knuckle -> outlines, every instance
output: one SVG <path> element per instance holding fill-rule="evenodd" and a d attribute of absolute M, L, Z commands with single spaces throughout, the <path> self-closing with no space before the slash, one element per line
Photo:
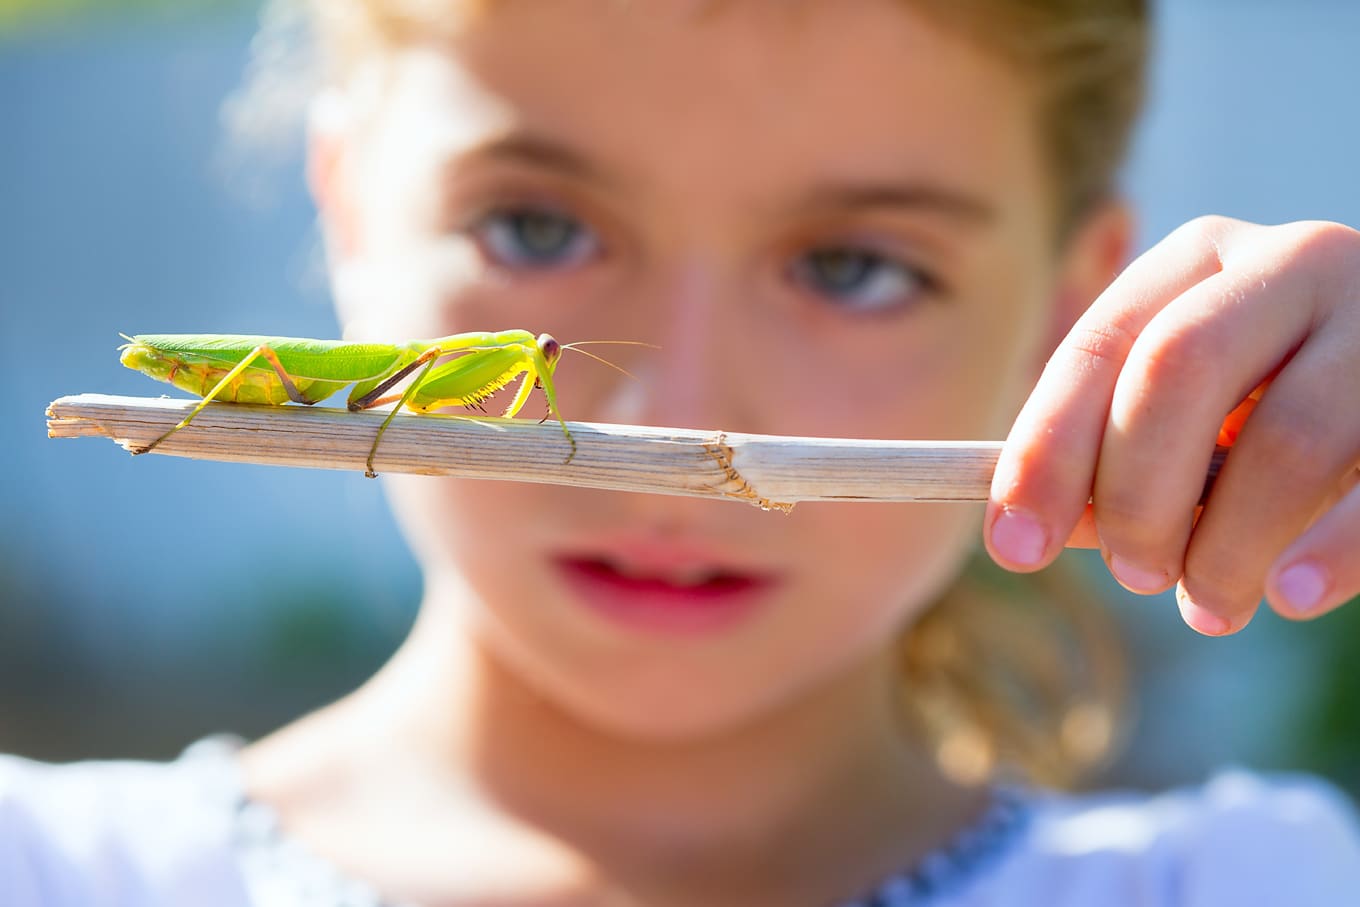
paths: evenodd
<path fill-rule="evenodd" d="M 1344 476 L 1345 466 L 1349 464 L 1330 446 L 1319 440 L 1328 436 L 1331 420 L 1320 414 L 1296 407 L 1280 412 L 1271 412 L 1264 421 L 1258 417 L 1254 425 L 1249 419 L 1251 434 L 1247 439 L 1259 452 L 1259 459 L 1283 467 L 1289 475 L 1310 484 L 1320 481 L 1330 482 Z"/>
<path fill-rule="evenodd" d="M 1307 221 L 1272 227 L 1274 242 L 1263 254 L 1273 262 L 1276 269 L 1295 267 L 1312 282 L 1313 292 L 1325 296 L 1347 297 L 1355 280 L 1360 280 L 1360 231 L 1340 223 L 1324 221 Z"/>
<path fill-rule="evenodd" d="M 1217 248 L 1225 235 L 1241 226 L 1242 222 L 1226 216 L 1210 214 L 1196 217 L 1185 223 L 1171 234 L 1171 238 L 1180 241 L 1190 241 L 1199 245 L 1207 245 Z"/>
<path fill-rule="evenodd" d="M 1190 322 L 1146 332 L 1132 354 L 1138 359 L 1137 368 L 1146 382 L 1170 388 L 1210 388 L 1223 370 L 1222 357 L 1223 343 L 1218 331 L 1208 322 Z"/>
<path fill-rule="evenodd" d="M 1360 231 L 1340 223 L 1325 221 L 1306 221 L 1285 225 L 1279 228 L 1285 235 L 1284 246 L 1297 255 L 1310 258 L 1317 257 L 1327 261 L 1340 256 L 1354 256 L 1360 248 Z"/>
<path fill-rule="evenodd" d="M 1079 324 L 1068 334 L 1060 348 L 1061 355 L 1073 359 L 1083 371 L 1093 371 L 1110 366 L 1118 368 L 1126 362 L 1135 344 L 1136 335 L 1115 323 Z"/>

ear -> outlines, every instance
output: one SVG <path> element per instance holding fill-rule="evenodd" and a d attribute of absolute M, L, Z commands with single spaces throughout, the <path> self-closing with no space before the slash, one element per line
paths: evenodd
<path fill-rule="evenodd" d="M 318 209 L 328 258 L 332 267 L 337 267 L 357 253 L 358 239 L 357 221 L 352 200 L 348 159 L 352 144 L 349 102 L 338 89 L 327 89 L 313 101 L 308 118 L 306 174 L 308 186 Z"/>
<path fill-rule="evenodd" d="M 1055 299 L 1047 336 L 1041 354 L 1045 361 L 1082 314 L 1113 281 L 1128 263 L 1133 239 L 1134 221 L 1130 208 L 1123 199 L 1113 198 L 1098 207 L 1084 219 L 1069 240 L 1061 255 Z M 1036 376 L 1043 366 L 1041 361 L 1036 368 Z"/>

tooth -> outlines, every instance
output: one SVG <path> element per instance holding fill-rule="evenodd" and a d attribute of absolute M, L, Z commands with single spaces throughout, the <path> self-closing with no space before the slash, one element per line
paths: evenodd
<path fill-rule="evenodd" d="M 716 573 L 710 569 L 703 567 L 693 567 L 680 570 L 671 574 L 666 578 L 674 585 L 684 587 L 693 587 L 705 584 L 715 577 Z"/>
<path fill-rule="evenodd" d="M 648 575 L 630 563 L 609 562 L 610 568 L 617 574 L 626 578 L 635 579 L 643 579 L 648 578 Z"/>

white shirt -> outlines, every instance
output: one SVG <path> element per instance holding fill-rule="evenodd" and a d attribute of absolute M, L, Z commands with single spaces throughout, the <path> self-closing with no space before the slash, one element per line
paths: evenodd
<path fill-rule="evenodd" d="M 1269 779 L 1241 772 L 1226 772 L 1201 787 L 1159 795 L 1112 793 L 1067 795 L 1024 790 L 1018 798 L 1025 819 L 992 844 L 989 857 L 958 866 L 950 883 L 927 894 L 906 894 L 903 882 L 847 904 L 955 907 L 1360 907 L 1360 828 L 1349 803 L 1324 782 L 1300 777 Z M 215 738 L 199 742 L 173 763 L 89 762 L 58 767 L 14 757 L 0 757 L 0 906 L 21 907 L 369 907 L 382 903 L 375 893 L 315 858 L 281 832 L 271 812 L 244 799 L 233 742 Z"/>

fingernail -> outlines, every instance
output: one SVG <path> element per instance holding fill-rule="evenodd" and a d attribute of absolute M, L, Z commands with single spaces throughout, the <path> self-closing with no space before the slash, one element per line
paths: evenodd
<path fill-rule="evenodd" d="M 1040 522 L 1025 510 L 1004 508 L 992 525 L 991 540 L 993 549 L 1005 560 L 1017 566 L 1033 566 L 1041 563 L 1047 548 L 1047 534 Z"/>
<path fill-rule="evenodd" d="M 1182 586 L 1178 590 L 1177 600 L 1181 615 L 1186 624 L 1201 634 L 1214 637 L 1225 635 L 1232 629 L 1232 624 L 1225 618 L 1201 606 L 1192 599 Z"/>
<path fill-rule="evenodd" d="M 1280 572 L 1276 577 L 1275 586 L 1282 599 L 1282 603 L 1297 614 L 1304 615 L 1311 613 L 1321 604 L 1330 587 L 1329 577 L 1324 569 L 1314 563 L 1305 561 L 1293 565 Z"/>
<path fill-rule="evenodd" d="M 1111 572 L 1124 587 L 1138 594 L 1153 594 L 1162 590 L 1168 585 L 1168 577 L 1164 572 L 1147 570 L 1130 563 L 1116 555 L 1112 555 L 1109 564 Z"/>

